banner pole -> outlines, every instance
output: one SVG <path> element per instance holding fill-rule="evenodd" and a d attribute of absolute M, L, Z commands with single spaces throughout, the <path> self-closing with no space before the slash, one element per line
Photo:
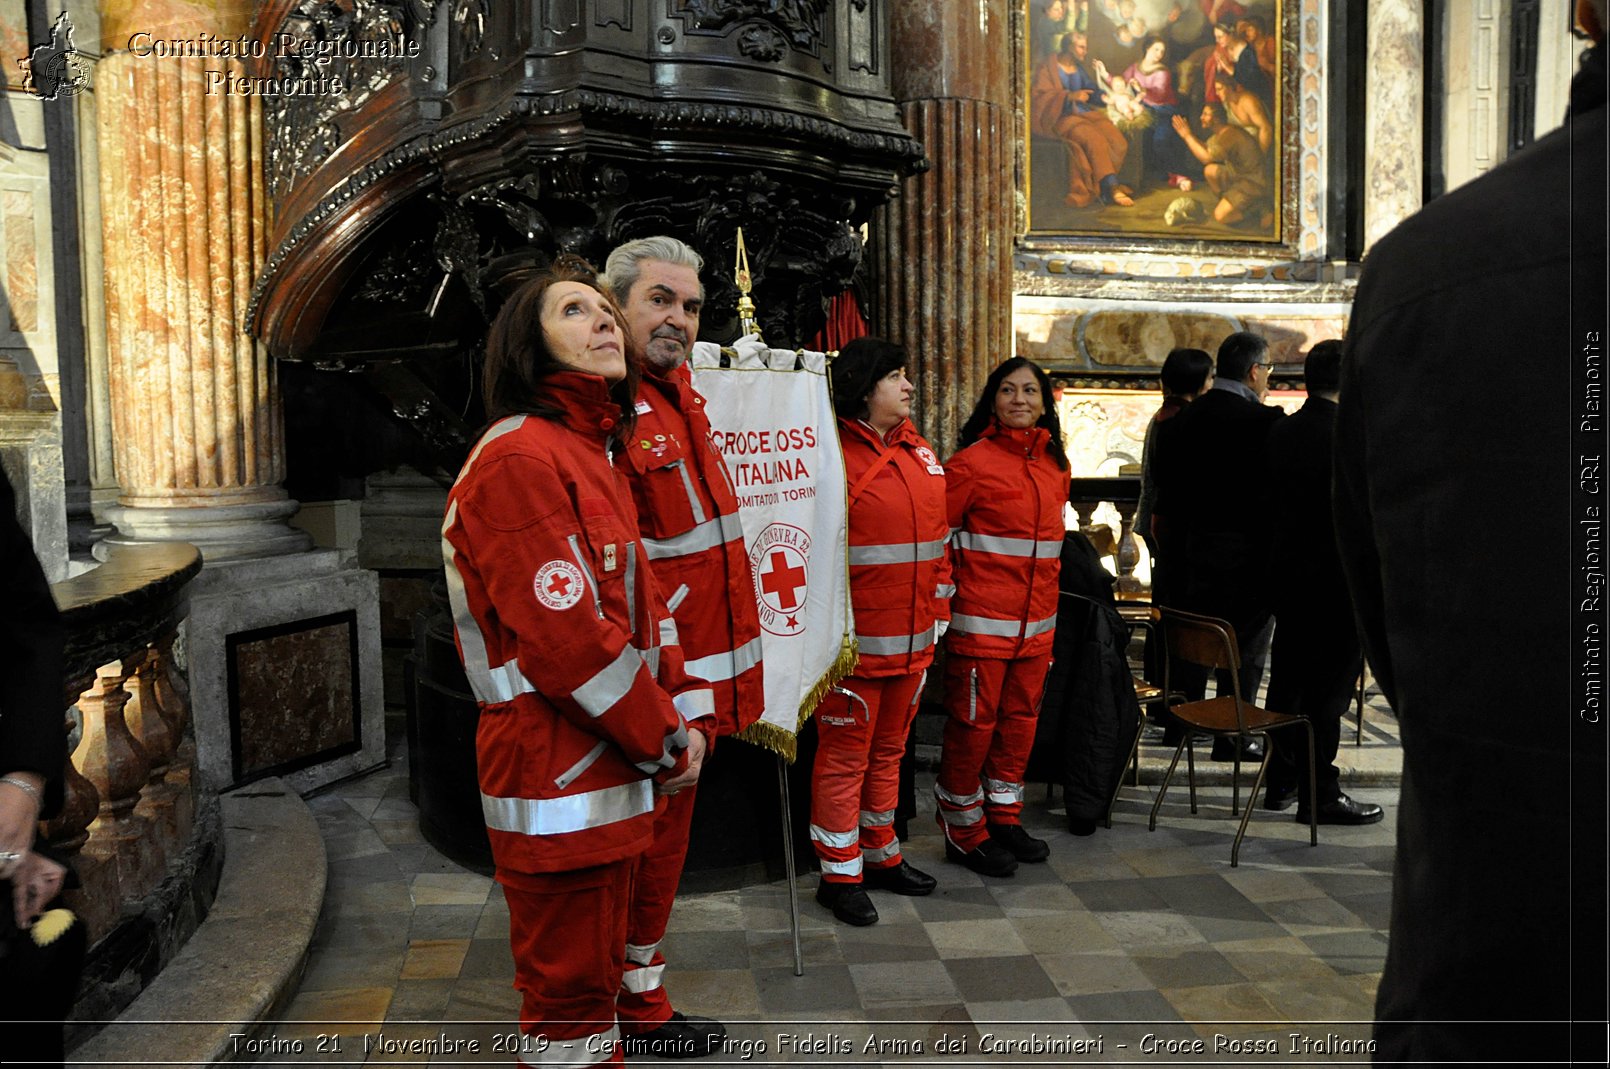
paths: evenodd
<path fill-rule="evenodd" d="M 788 889 L 795 976 L 802 976 L 804 972 L 800 931 L 800 918 L 794 850 L 793 845 L 790 794 L 787 776 L 787 762 L 779 753 L 777 762 L 785 871 Z"/>

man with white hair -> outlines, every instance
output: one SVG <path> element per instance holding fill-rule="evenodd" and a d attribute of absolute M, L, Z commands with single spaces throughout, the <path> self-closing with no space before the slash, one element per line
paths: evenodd
<path fill-rule="evenodd" d="M 715 697 L 716 737 L 733 734 L 758 719 L 764 707 L 758 610 L 732 482 L 712 441 L 703 398 L 693 388 L 686 360 L 697 335 L 703 299 L 700 255 L 675 237 L 655 236 L 624 243 L 608 257 L 603 277 L 624 312 L 628 353 L 643 364 L 636 425 L 623 458 L 650 566 L 671 610 L 689 674 L 710 681 Z M 628 1053 L 650 1053 L 665 1057 L 699 1057 L 721 1049 L 726 1031 L 719 1022 L 674 1011 L 663 984 L 665 960 L 660 948 L 685 859 L 694 804 L 693 786 L 670 795 L 655 822 L 654 842 L 638 864 L 629 914 L 626 961 L 617 1013 Z"/>

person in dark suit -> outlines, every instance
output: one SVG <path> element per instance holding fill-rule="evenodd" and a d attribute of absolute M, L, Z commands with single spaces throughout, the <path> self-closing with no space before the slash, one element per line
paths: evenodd
<path fill-rule="evenodd" d="M 1575 15 L 1593 42 L 1572 85 L 1567 123 L 1464 186 L 1436 199 L 1379 241 L 1366 259 L 1352 310 L 1336 427 L 1335 508 L 1341 553 L 1371 670 L 1400 720 L 1403 760 L 1389 944 L 1376 1003 L 1375 1064 L 1604 1064 L 1606 1053 L 1606 733 L 1601 701 L 1589 688 L 1604 671 L 1603 547 L 1604 492 L 1597 466 L 1605 451 L 1601 395 L 1607 322 L 1605 0 L 1580 0 Z"/>
<path fill-rule="evenodd" d="M 39 820 L 55 815 L 62 803 L 66 745 L 63 692 L 63 629 L 48 583 L 28 537 L 16 519 L 16 498 L 4 471 L 0 472 L 0 613 L 0 648 L 6 651 L 7 665 L 0 672 L 0 773 L 0 1019 L 11 1019 L 0 1058 L 33 1064 L 62 1063 L 62 1022 L 71 1005 L 84 952 L 84 928 L 77 923 L 43 941 L 53 949 L 46 955 L 27 930 L 57 899 L 69 870 L 34 843 Z"/>
<path fill-rule="evenodd" d="M 1171 420 L 1157 425 L 1155 445 L 1158 464 L 1158 514 L 1167 516 L 1171 532 L 1184 547 L 1183 574 L 1170 571 L 1170 584 L 1179 603 L 1171 607 L 1224 619 L 1234 627 L 1242 658 L 1239 668 L 1243 700 L 1254 701 L 1261 678 L 1273 621 L 1265 546 L 1270 520 L 1270 489 L 1264 468 L 1268 430 L 1285 415 L 1279 407 L 1261 403 L 1268 390 L 1270 367 L 1267 341 L 1256 333 L 1236 332 L 1225 339 L 1217 353 L 1214 385 Z M 1205 693 L 1205 674 L 1187 676 L 1186 695 L 1194 699 Z M 1243 759 L 1261 760 L 1262 744 L 1249 738 L 1240 742 Z M 1229 739 L 1218 739 L 1212 752 L 1215 760 L 1231 760 L 1235 754 Z M 1228 673 L 1220 674 L 1218 692 L 1228 693 Z"/>
<path fill-rule="evenodd" d="M 1304 373 L 1309 396 L 1302 409 L 1274 425 L 1268 433 L 1267 460 L 1271 483 L 1278 489 L 1271 563 L 1282 578 L 1275 599 L 1276 620 L 1267 706 L 1272 711 L 1309 717 L 1313 730 L 1318 823 L 1365 825 L 1384 819 L 1381 806 L 1357 802 L 1341 792 L 1336 764 L 1342 718 L 1350 703 L 1361 666 L 1360 644 L 1336 542 L 1330 491 L 1334 428 L 1344 344 L 1331 339 L 1314 345 L 1305 359 Z M 1264 808 L 1281 812 L 1298 801 L 1298 820 L 1308 824 L 1309 780 L 1305 731 L 1289 728 L 1276 733 L 1267 773 Z"/>

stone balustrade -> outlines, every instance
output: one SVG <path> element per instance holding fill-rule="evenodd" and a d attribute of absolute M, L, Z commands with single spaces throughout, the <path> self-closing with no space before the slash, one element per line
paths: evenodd
<path fill-rule="evenodd" d="M 188 690 L 180 662 L 180 625 L 188 611 L 188 585 L 202 567 L 198 550 L 184 543 L 117 546 L 101 567 L 52 587 L 68 632 L 64 686 L 69 753 L 65 773 L 65 803 L 59 815 L 41 826 L 41 838 L 70 858 L 82 887 L 67 893 L 67 903 L 85 923 L 92 946 L 75 1017 L 85 1020 L 108 1020 L 149 981 L 206 914 L 221 864 L 215 801 L 203 794 L 201 778 L 195 774 Z"/>
<path fill-rule="evenodd" d="M 1140 494 L 1140 476 L 1109 477 L 1072 478 L 1068 502 L 1079 516 L 1080 529 L 1103 556 L 1110 554 L 1115 558 L 1117 577 L 1115 588 L 1118 595 L 1139 595 L 1146 587 L 1133 573 L 1140 561 L 1140 551 L 1134 535 L 1134 521 Z M 1120 533 L 1115 540 L 1108 525 L 1096 522 L 1095 515 L 1100 505 L 1109 502 L 1114 505 L 1120 517 Z"/>

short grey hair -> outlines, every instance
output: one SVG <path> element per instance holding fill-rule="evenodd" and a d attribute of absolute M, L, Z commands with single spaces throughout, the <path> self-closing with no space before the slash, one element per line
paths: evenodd
<path fill-rule="evenodd" d="M 703 269 L 703 259 L 693 248 L 676 238 L 664 234 L 628 241 L 614 249 L 607 258 L 603 274 L 604 282 L 619 301 L 623 302 L 640 277 L 642 262 L 654 261 L 692 268 L 696 275 Z M 701 299 L 704 293 L 701 279 L 700 288 Z"/>

